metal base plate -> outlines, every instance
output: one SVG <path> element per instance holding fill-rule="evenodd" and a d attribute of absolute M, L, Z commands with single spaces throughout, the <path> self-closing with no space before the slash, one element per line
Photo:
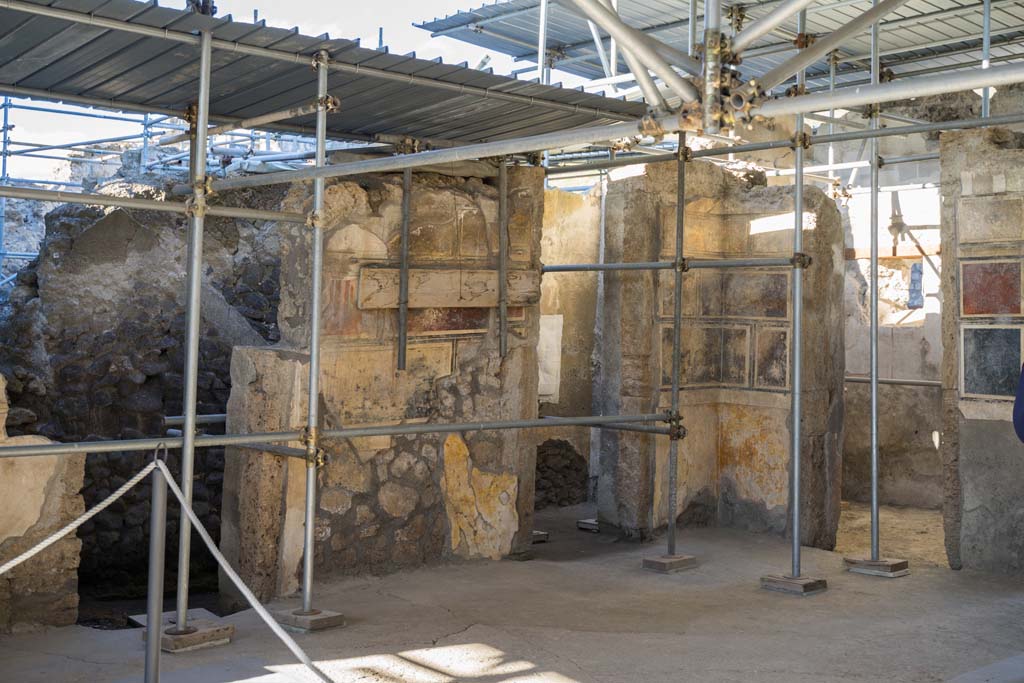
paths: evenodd
<path fill-rule="evenodd" d="M 321 631 L 326 629 L 342 627 L 347 624 L 343 614 L 327 610 L 317 610 L 315 614 L 302 614 L 300 610 L 288 610 L 275 613 L 274 616 L 281 625 L 287 628 L 303 632 Z"/>
<path fill-rule="evenodd" d="M 642 568 L 661 573 L 674 573 L 697 567 L 697 560 L 695 556 L 687 555 L 664 555 L 655 557 L 645 558 L 642 561 Z"/>
<path fill-rule="evenodd" d="M 549 532 L 537 530 L 532 530 L 532 543 L 536 544 L 541 543 L 545 543 L 549 541 Z"/>
<path fill-rule="evenodd" d="M 600 531 L 598 522 L 596 518 L 589 519 L 581 519 L 576 522 L 577 529 L 597 533 Z"/>
<path fill-rule="evenodd" d="M 868 558 L 844 558 L 845 567 L 852 573 L 889 578 L 896 578 L 908 575 L 910 571 L 908 561 L 903 559 L 881 558 L 877 560 L 872 560 Z"/>
<path fill-rule="evenodd" d="M 761 578 L 761 588 L 773 591 L 802 596 L 808 596 L 823 592 L 827 589 L 827 583 L 825 579 L 802 576 L 794 577 L 783 575 L 768 575 Z"/>

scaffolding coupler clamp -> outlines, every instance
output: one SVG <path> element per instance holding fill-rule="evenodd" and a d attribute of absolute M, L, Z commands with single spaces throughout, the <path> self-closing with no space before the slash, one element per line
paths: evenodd
<path fill-rule="evenodd" d="M 811 146 L 811 136 L 807 133 L 803 131 L 799 131 L 794 136 L 791 148 L 795 150 L 798 146 L 804 149 L 809 149 Z"/>
<path fill-rule="evenodd" d="M 319 447 L 318 431 L 316 427 L 307 427 L 302 430 L 302 440 L 306 447 L 306 459 L 307 467 L 312 468 L 318 468 L 324 466 L 326 461 L 326 455 L 324 450 Z"/>
<path fill-rule="evenodd" d="M 800 252 L 796 252 L 791 259 L 792 267 L 796 269 L 805 269 L 809 268 L 813 261 L 812 257 L 810 255 Z"/>
<path fill-rule="evenodd" d="M 323 217 L 320 211 L 313 210 L 308 212 L 306 218 L 306 226 L 309 228 L 314 230 L 323 227 Z"/>
<path fill-rule="evenodd" d="M 877 155 L 875 158 L 875 163 L 877 168 L 882 169 L 885 165 L 885 159 L 881 155 Z"/>
<path fill-rule="evenodd" d="M 793 41 L 793 46 L 799 49 L 804 49 L 813 45 L 816 40 L 816 35 L 804 32 L 796 35 Z"/>
<path fill-rule="evenodd" d="M 682 160 L 685 162 L 689 162 L 693 160 L 693 150 L 687 146 L 684 145 L 682 148 Z"/>
<path fill-rule="evenodd" d="M 330 61 L 329 55 L 326 50 L 320 50 L 311 58 L 311 68 L 315 71 L 317 71 L 321 65 L 328 66 Z"/>
<path fill-rule="evenodd" d="M 657 138 L 665 136 L 665 130 L 658 122 L 656 118 L 650 115 L 646 115 L 641 118 L 639 126 L 640 132 L 643 135 Z"/>
<path fill-rule="evenodd" d="M 324 97 L 317 100 L 318 106 L 324 109 L 328 113 L 334 113 L 341 110 L 341 102 L 338 97 L 331 95 L 325 95 Z"/>
<path fill-rule="evenodd" d="M 689 271 L 689 261 L 686 257 L 681 257 L 675 261 L 674 266 L 674 270 L 677 272 L 684 273 Z"/>
<path fill-rule="evenodd" d="M 669 411 L 666 415 L 666 421 L 669 425 L 669 437 L 673 440 L 681 440 L 685 438 L 687 434 L 687 430 L 682 423 L 682 415 L 677 411 Z"/>

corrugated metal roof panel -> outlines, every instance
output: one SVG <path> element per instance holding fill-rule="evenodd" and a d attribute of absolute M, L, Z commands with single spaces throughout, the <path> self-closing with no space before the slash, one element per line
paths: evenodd
<path fill-rule="evenodd" d="M 958 53 L 951 63 L 959 64 L 971 61 L 962 51 L 976 42 L 979 51 L 983 3 L 960 0 L 911 0 L 882 20 L 879 43 L 883 66 L 897 73 L 946 64 L 941 58 L 948 52 Z M 510 0 L 497 2 L 418 24 L 420 28 L 494 50 L 528 62 L 536 62 L 536 40 L 539 17 L 539 0 Z M 549 2 L 548 49 L 556 54 L 555 68 L 590 80 L 605 77 L 587 23 L 564 3 Z M 685 51 L 688 38 L 688 3 L 662 0 L 632 0 L 620 3 L 619 12 L 625 22 Z M 796 17 L 784 22 L 780 29 L 756 42 L 741 65 L 741 73 L 747 78 L 763 74 L 794 53 L 788 42 L 796 32 Z M 1024 3 L 1019 0 L 992 0 L 991 27 L 993 57 L 1004 43 L 1014 44 L 1024 30 Z M 807 32 L 817 35 L 829 34 L 872 6 L 869 0 L 829 7 L 833 0 L 824 0 L 821 6 L 812 5 L 807 14 Z M 870 52 L 870 36 L 866 32 L 843 45 L 843 56 L 865 55 Z M 840 66 L 836 82 L 840 85 L 860 80 L 866 75 L 862 65 L 847 63 Z M 827 83 L 828 65 L 823 61 L 808 70 L 809 84 Z M 748 19 L 765 14 L 774 3 L 764 3 L 765 7 L 747 4 Z M 619 72 L 626 72 L 626 64 L 620 61 Z"/>
<path fill-rule="evenodd" d="M 342 111 L 329 117 L 329 134 L 338 137 L 387 133 L 471 142 L 519 134 L 534 134 L 643 116 L 644 106 L 575 90 L 539 85 L 468 68 L 363 48 L 355 41 L 301 35 L 298 31 L 234 21 L 229 17 L 214 18 L 136 0 L 27 0 L 33 4 L 187 33 L 209 28 L 215 38 L 297 54 L 307 58 L 290 62 L 214 49 L 212 66 L 211 113 L 216 116 L 247 118 L 307 103 L 316 96 L 316 76 L 310 65 L 314 54 L 325 48 L 335 61 L 406 75 L 413 74 L 452 84 L 464 85 L 533 97 L 538 106 L 379 78 L 370 75 L 331 71 L 329 92 L 342 100 Z M 123 104 L 184 111 L 197 95 L 200 51 L 194 45 L 0 8 L 0 90 L 5 85 L 46 91 L 58 99 L 63 95 L 115 100 Z M 543 103 L 578 105 L 582 111 L 554 111 Z M 313 116 L 281 123 L 312 126 Z"/>

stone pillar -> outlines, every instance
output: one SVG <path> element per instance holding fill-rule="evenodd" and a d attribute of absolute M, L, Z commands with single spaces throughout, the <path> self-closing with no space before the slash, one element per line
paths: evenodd
<path fill-rule="evenodd" d="M 716 524 L 777 533 L 786 532 L 788 521 L 791 287 L 788 269 L 748 269 L 723 271 L 695 270 L 684 274 L 681 410 L 688 433 L 680 448 L 678 510 L 667 510 L 667 439 L 623 433 L 607 439 L 605 480 L 599 488 L 607 494 L 600 508 L 602 520 L 620 526 L 627 535 L 644 536 L 676 516 L 685 524 Z M 806 276 L 803 439 L 803 536 L 806 544 L 832 548 L 838 523 L 843 407 L 843 238 L 837 209 L 824 193 L 808 187 L 804 219 L 805 249 L 814 261 Z M 656 412 L 668 410 L 671 379 L 672 272 L 626 274 L 606 280 L 606 386 L 609 412 Z M 792 251 L 792 188 L 765 187 L 763 175 L 736 176 L 706 161 L 688 164 L 685 251 L 687 258 L 789 257 Z M 676 185 L 674 164 L 648 165 L 645 174 L 612 183 L 608 199 L 608 261 L 672 260 L 674 248 Z"/>
<path fill-rule="evenodd" d="M 942 207 L 943 299 L 943 421 L 942 450 L 945 481 L 944 517 L 946 549 L 950 565 L 1018 575 L 1024 573 L 1024 501 L 1020 494 L 1024 473 L 1024 446 L 1017 440 L 1012 424 L 1012 405 L 1022 361 L 1021 345 L 1024 326 L 1021 281 L 1024 264 L 1024 136 L 1004 129 L 944 133 L 941 140 L 943 203 Z"/>

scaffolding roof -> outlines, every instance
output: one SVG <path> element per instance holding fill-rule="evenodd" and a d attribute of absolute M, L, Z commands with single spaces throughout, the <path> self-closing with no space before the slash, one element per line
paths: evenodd
<path fill-rule="evenodd" d="M 981 59 L 983 3 L 960 0 L 910 0 L 880 22 L 880 51 L 882 66 L 897 74 L 927 70 L 933 71 L 976 66 Z M 415 25 L 436 35 L 447 36 L 528 61 L 536 62 L 540 0 L 509 0 L 489 4 Z M 587 22 L 566 3 L 549 2 L 547 36 L 548 50 L 556 55 L 554 68 L 589 79 L 605 77 Z M 669 0 L 630 0 L 619 3 L 619 12 L 624 22 L 682 50 L 688 48 L 688 3 Z M 991 54 L 993 63 L 1024 59 L 1019 47 L 1024 41 L 1024 3 L 1020 0 L 991 0 Z M 790 41 L 797 35 L 795 14 L 776 31 L 761 38 L 745 53 L 741 68 L 744 78 L 757 77 L 792 56 L 796 50 Z M 808 8 L 806 32 L 820 36 L 834 31 L 871 7 L 871 0 L 822 0 Z M 840 85 L 863 81 L 868 76 L 864 68 L 870 52 L 870 38 L 867 32 L 848 41 L 839 52 L 848 62 L 838 65 L 836 83 Z M 823 60 L 808 70 L 808 85 L 824 86 L 828 84 L 829 65 Z M 776 1 L 740 3 L 748 16 L 744 24 L 774 8 Z M 619 74 L 629 71 L 624 62 L 620 61 Z"/>
<path fill-rule="evenodd" d="M 358 41 L 301 35 L 298 31 L 236 21 L 229 16 L 218 18 L 133 0 L 28 0 L 29 4 L 86 14 L 77 22 L 0 7 L 0 93 L 44 95 L 54 100 L 95 99 L 112 108 L 183 113 L 197 95 L 200 51 L 196 45 L 88 24 L 88 15 L 187 35 L 208 28 L 215 39 L 296 55 L 292 62 L 215 48 L 212 68 L 211 117 L 248 118 L 307 104 L 316 98 L 316 75 L 310 64 L 318 51 L 327 50 L 333 60 L 359 68 L 330 72 L 329 92 L 342 100 L 341 110 L 327 118 L 330 137 L 364 139 L 383 134 L 468 142 L 476 142 L 639 118 L 646 110 L 641 104 L 495 75 L 491 72 L 360 47 Z M 271 124 L 267 128 L 314 127 L 315 114 Z M 411 75 L 447 84 L 442 89 L 425 80 L 402 77 Z"/>

